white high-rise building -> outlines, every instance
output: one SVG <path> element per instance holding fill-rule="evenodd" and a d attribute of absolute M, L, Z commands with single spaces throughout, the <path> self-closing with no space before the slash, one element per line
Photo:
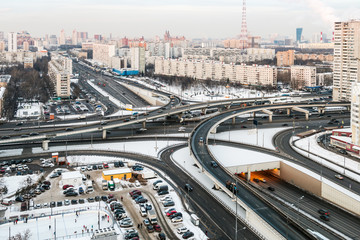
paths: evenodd
<path fill-rule="evenodd" d="M 76 30 L 74 29 L 72 33 L 72 43 L 73 45 L 77 45 L 78 43 L 78 35 Z"/>
<path fill-rule="evenodd" d="M 131 62 L 131 68 L 139 71 L 139 73 L 145 73 L 145 48 L 141 47 L 133 47 L 135 48 L 130 48 Z"/>
<path fill-rule="evenodd" d="M 60 33 L 59 41 L 59 45 L 65 45 L 66 41 L 66 39 L 64 29 L 62 29 Z"/>
<path fill-rule="evenodd" d="M 335 22 L 334 41 L 334 61 L 333 94 L 333 101 L 351 101 L 352 83 L 360 81 L 360 20 L 352 20 L 347 22 Z"/>
<path fill-rule="evenodd" d="M 11 32 L 9 33 L 8 34 L 8 52 L 17 52 L 17 33 Z"/>
<path fill-rule="evenodd" d="M 111 57 L 115 56 L 115 45 L 101 44 L 93 44 L 93 60 L 94 60 L 102 64 L 104 64 L 110 66 L 111 66 Z"/>

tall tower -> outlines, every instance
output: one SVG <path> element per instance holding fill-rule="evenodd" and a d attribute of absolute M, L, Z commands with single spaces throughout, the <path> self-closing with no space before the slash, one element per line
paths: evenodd
<path fill-rule="evenodd" d="M 8 52 L 17 52 L 17 33 L 15 32 L 9 32 L 8 35 Z"/>
<path fill-rule="evenodd" d="M 243 0 L 242 18 L 241 30 L 240 39 L 244 41 L 247 41 L 248 33 L 247 34 L 247 29 L 246 12 L 246 0 Z"/>

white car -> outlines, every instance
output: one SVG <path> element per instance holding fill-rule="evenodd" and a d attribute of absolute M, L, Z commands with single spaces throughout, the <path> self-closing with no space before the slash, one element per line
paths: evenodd
<path fill-rule="evenodd" d="M 178 132 L 185 132 L 185 129 L 187 128 L 183 127 L 179 127 Z"/>
<path fill-rule="evenodd" d="M 141 185 L 139 181 L 137 179 L 135 182 L 135 186 L 138 187 L 142 186 Z"/>
<path fill-rule="evenodd" d="M 70 206 L 70 201 L 67 199 L 64 200 L 64 205 L 68 206 L 69 204 Z"/>
<path fill-rule="evenodd" d="M 181 228 L 177 228 L 177 232 L 178 234 L 182 234 L 190 230 L 187 229 L 187 227 L 179 227 Z"/>
<path fill-rule="evenodd" d="M 88 170 L 86 171 L 92 171 L 92 166 L 88 165 L 86 169 Z"/>
<path fill-rule="evenodd" d="M 171 220 L 172 223 L 181 222 L 183 221 L 182 217 L 178 216 L 179 217 L 176 217 L 172 219 Z"/>
<path fill-rule="evenodd" d="M 171 196 L 167 196 L 160 198 L 161 203 L 162 202 L 171 201 L 173 200 Z"/>
<path fill-rule="evenodd" d="M 36 209 L 40 209 L 41 208 L 41 204 L 37 204 L 33 207 Z"/>
<path fill-rule="evenodd" d="M 48 208 L 49 206 L 49 204 L 47 203 L 45 203 L 41 206 L 44 208 Z"/>
<path fill-rule="evenodd" d="M 85 171 L 88 169 L 85 167 L 81 167 L 80 171 L 84 172 Z"/>

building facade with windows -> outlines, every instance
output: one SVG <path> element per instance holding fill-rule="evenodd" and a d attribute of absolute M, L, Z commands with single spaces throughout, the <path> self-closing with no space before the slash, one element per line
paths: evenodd
<path fill-rule="evenodd" d="M 359 73 L 360 65 L 360 20 L 353 20 L 346 22 L 335 22 L 334 41 L 334 57 L 333 70 L 334 74 L 333 81 L 333 101 L 351 101 L 352 83 L 359 82 L 360 76 L 360 71 Z"/>

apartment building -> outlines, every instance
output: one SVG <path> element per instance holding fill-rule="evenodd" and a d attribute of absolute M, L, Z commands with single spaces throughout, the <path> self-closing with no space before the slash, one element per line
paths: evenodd
<path fill-rule="evenodd" d="M 72 60 L 64 57 L 58 57 L 57 59 L 55 58 L 51 60 L 48 64 L 48 73 L 50 78 L 53 83 L 55 88 L 55 92 L 57 96 L 62 98 L 66 98 L 70 97 L 70 68 L 69 70 L 70 65 L 68 62 Z M 72 69 L 72 64 L 71 67 Z"/>
<path fill-rule="evenodd" d="M 290 66 L 294 65 L 294 59 L 295 55 L 294 50 L 290 50 L 286 51 L 280 51 L 276 53 L 277 62 L 277 66 Z"/>
<path fill-rule="evenodd" d="M 294 65 L 290 67 L 291 71 L 291 78 L 292 86 L 297 89 L 300 89 L 304 87 L 312 87 L 316 86 L 316 67 L 310 66 L 306 66 Z"/>
<path fill-rule="evenodd" d="M 111 57 L 115 56 L 115 45 L 101 44 L 93 44 L 93 60 L 102 64 L 104 64 L 110 66 L 111 66 Z"/>
<path fill-rule="evenodd" d="M 167 75 L 188 77 L 205 80 L 205 79 L 220 80 L 228 80 L 234 82 L 238 82 L 242 84 L 251 85 L 276 85 L 277 81 L 277 71 L 276 67 L 254 65 L 250 66 L 243 64 L 239 65 L 229 64 L 225 64 L 221 62 L 209 61 L 197 61 L 182 59 L 177 60 L 158 58 L 155 61 L 155 74 L 160 75 Z"/>
<path fill-rule="evenodd" d="M 334 41 L 334 63 L 333 67 L 334 71 L 333 86 L 333 101 L 351 101 L 352 83 L 359 82 L 360 78 L 360 33 L 360 20 L 352 20 L 347 22 L 335 22 Z"/>

